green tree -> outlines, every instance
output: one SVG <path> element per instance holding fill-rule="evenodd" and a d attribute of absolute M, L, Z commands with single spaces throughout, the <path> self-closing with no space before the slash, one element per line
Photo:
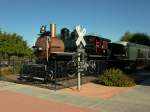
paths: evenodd
<path fill-rule="evenodd" d="M 130 42 L 136 43 L 144 45 L 150 45 L 150 38 L 147 34 L 141 33 L 135 33 L 130 40 Z"/>
<path fill-rule="evenodd" d="M 31 48 L 29 48 L 26 41 L 22 39 L 24 38 L 23 37 L 15 33 L 0 32 L 0 55 L 3 59 L 4 58 L 12 56 L 17 56 L 21 57 L 30 56 L 32 55 L 32 51 Z"/>
<path fill-rule="evenodd" d="M 125 32 L 123 36 L 121 37 L 120 41 L 130 41 L 131 37 L 132 39 L 133 34 L 129 32 Z"/>
<path fill-rule="evenodd" d="M 144 33 L 135 33 L 125 32 L 123 36 L 122 36 L 120 40 L 122 41 L 126 41 L 139 44 L 146 45 L 150 46 L 150 36 Z"/>

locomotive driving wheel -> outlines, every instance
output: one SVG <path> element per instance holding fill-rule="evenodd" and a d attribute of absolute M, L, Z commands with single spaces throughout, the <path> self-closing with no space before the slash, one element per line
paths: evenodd
<path fill-rule="evenodd" d="M 44 82 L 47 83 L 53 80 L 54 78 L 54 74 L 52 70 L 48 71 L 45 72 L 47 72 L 44 78 Z"/>

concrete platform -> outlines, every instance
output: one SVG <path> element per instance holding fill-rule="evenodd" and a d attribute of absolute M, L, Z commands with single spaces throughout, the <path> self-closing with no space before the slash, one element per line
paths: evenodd
<path fill-rule="evenodd" d="M 62 90 L 55 91 L 36 87 L 25 85 L 18 84 L 2 81 L 0 81 L 0 105 L 2 105 L 1 109 L 0 107 L 0 112 L 23 112 L 22 110 L 26 109 L 26 111 L 31 112 L 55 112 L 60 111 L 62 112 L 65 108 L 65 112 L 135 112 L 149 112 L 150 110 L 150 79 L 147 79 L 147 80 L 140 84 L 130 89 L 125 90 L 125 91 L 121 89 L 121 92 L 118 93 L 114 95 L 110 94 L 110 92 L 115 91 L 115 90 L 111 88 L 112 87 L 106 89 L 106 91 L 104 91 L 104 87 L 97 87 L 96 85 L 96 90 L 92 90 L 94 93 L 91 92 L 90 95 L 95 95 L 93 94 L 97 93 L 96 96 L 88 96 L 86 90 L 82 88 L 81 91 L 77 93 L 79 94 L 74 94 L 74 92 L 70 92 Z M 102 96 L 106 96 L 106 94 L 108 94 L 111 96 L 107 97 L 101 97 L 102 94 Z M 31 109 L 31 111 L 29 110 L 27 109 Z M 83 92 L 82 89 L 84 90 Z"/>

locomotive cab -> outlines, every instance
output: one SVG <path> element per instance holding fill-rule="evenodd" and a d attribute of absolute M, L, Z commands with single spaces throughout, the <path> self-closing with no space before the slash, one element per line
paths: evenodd
<path fill-rule="evenodd" d="M 97 36 L 90 35 L 86 35 L 85 37 L 84 35 L 84 38 L 87 44 L 86 48 L 85 48 L 87 53 L 90 54 L 94 55 L 107 56 L 108 44 L 110 41 L 111 40 L 107 39 Z"/>
<path fill-rule="evenodd" d="M 119 43 L 109 43 L 108 46 L 108 48 L 110 52 L 110 59 L 125 59 L 127 54 L 126 53 L 126 47 Z"/>

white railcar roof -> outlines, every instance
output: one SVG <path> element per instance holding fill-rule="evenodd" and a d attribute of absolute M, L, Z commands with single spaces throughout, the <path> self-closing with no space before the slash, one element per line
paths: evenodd
<path fill-rule="evenodd" d="M 149 46 L 138 44 L 125 41 L 119 41 L 121 42 L 117 42 L 125 46 L 131 46 L 135 47 L 146 48 L 150 49 L 150 46 Z"/>

